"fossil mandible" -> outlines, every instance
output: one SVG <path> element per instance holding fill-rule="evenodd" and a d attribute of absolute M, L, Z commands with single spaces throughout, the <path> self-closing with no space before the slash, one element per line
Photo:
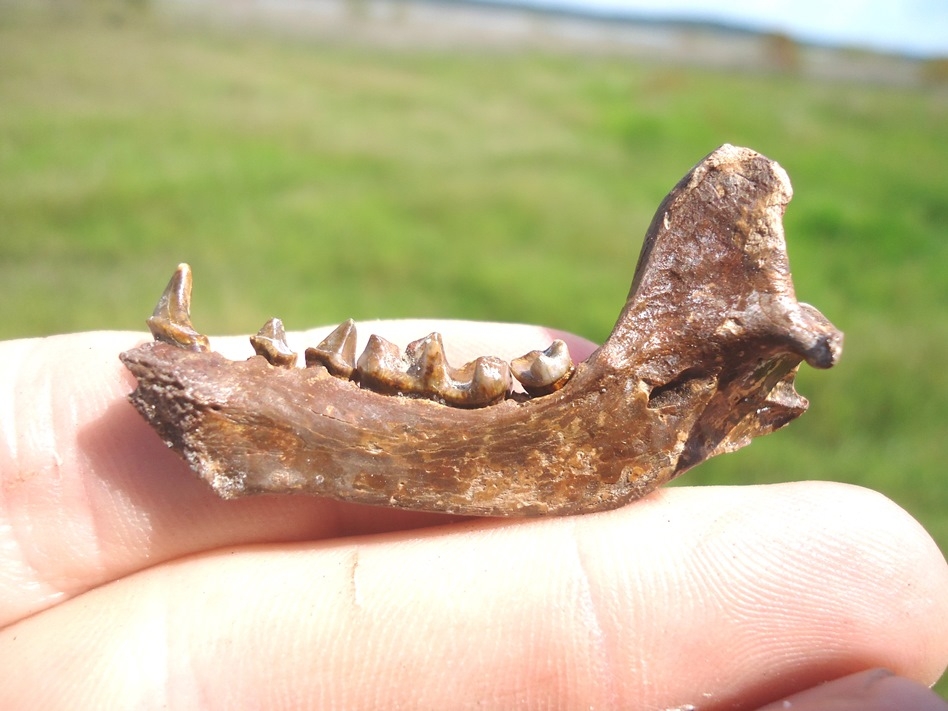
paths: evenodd
<path fill-rule="evenodd" d="M 224 498 L 261 493 L 308 493 L 353 502 L 451 513 L 496 516 L 567 515 L 611 509 L 637 499 L 709 457 L 736 449 L 802 415 L 808 404 L 792 386 L 800 362 L 826 369 L 839 360 L 843 335 L 813 307 L 795 300 L 781 220 L 792 192 L 782 167 L 752 150 L 724 145 L 700 162 L 663 200 L 648 230 L 627 301 L 608 340 L 583 362 L 573 366 L 564 343 L 531 353 L 509 364 L 489 356 L 455 369 L 446 362 L 438 333 L 414 342 L 404 352 L 374 335 L 362 356 L 355 357 L 355 324 L 348 320 L 316 347 L 305 350 L 306 367 L 298 367 L 279 320 L 271 319 L 251 341 L 258 356 L 235 362 L 209 350 L 208 339 L 193 329 L 189 318 L 191 275 L 186 265 L 180 266 L 148 322 L 156 340 L 120 355 L 139 383 L 129 400 L 169 445 Z M 526 393 L 512 393 L 511 373 L 523 382 Z"/>

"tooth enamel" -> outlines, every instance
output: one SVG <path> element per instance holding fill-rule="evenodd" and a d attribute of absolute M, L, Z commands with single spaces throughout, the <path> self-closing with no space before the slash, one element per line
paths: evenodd
<path fill-rule="evenodd" d="M 322 364 L 333 376 L 350 379 L 355 371 L 355 356 L 357 337 L 356 329 L 353 319 L 348 319 L 337 327 L 316 348 L 306 348 L 305 353 L 305 360 L 307 368 Z"/>
<path fill-rule="evenodd" d="M 485 406 L 503 399 L 510 389 L 511 380 L 508 366 L 501 359 L 489 356 L 481 357 L 456 369 L 447 364 L 441 334 L 434 333 L 409 345 L 406 351 L 414 362 L 408 371 L 417 375 L 426 396 L 437 398 L 453 406 L 472 408 Z"/>
<path fill-rule="evenodd" d="M 382 393 L 414 392 L 413 383 L 414 379 L 409 376 L 407 372 L 409 365 L 396 345 L 374 334 L 369 337 L 367 344 L 357 362 L 358 380 L 363 387 Z"/>
<path fill-rule="evenodd" d="M 263 356 L 271 365 L 281 367 L 295 367 L 297 360 L 297 354 L 290 349 L 286 341 L 286 336 L 283 322 L 278 318 L 270 318 L 256 335 L 250 337 L 250 341 L 257 355 Z"/>
<path fill-rule="evenodd" d="M 456 407 L 475 408 L 491 404 L 504 398 L 510 388 L 511 380 L 507 364 L 495 357 L 482 357 L 457 369 L 452 368 L 446 361 L 441 334 L 433 333 L 409 344 L 402 355 L 395 345 L 377 336 L 372 336 L 357 363 L 359 381 L 362 387 L 382 393 L 398 393 L 434 399 Z"/>
<path fill-rule="evenodd" d="M 154 339 L 192 351 L 210 351 L 210 346 L 206 336 L 197 332 L 193 327 L 190 320 L 190 305 L 192 285 L 192 274 L 188 264 L 182 263 L 177 268 L 157 303 L 152 316 L 146 320 Z"/>
<path fill-rule="evenodd" d="M 569 379 L 574 371 L 568 348 L 563 340 L 555 339 L 548 348 L 542 351 L 535 350 L 510 362 L 511 371 L 527 392 L 532 395 L 541 395 L 553 392 L 561 388 Z"/>
<path fill-rule="evenodd" d="M 449 386 L 450 377 L 440 334 L 432 333 L 411 343 L 406 347 L 406 357 L 409 363 L 408 373 L 416 378 L 419 390 L 425 394 L 440 395 L 442 390 Z"/>
<path fill-rule="evenodd" d="M 510 368 L 507 363 L 498 357 L 490 356 L 478 357 L 474 362 L 474 374 L 470 381 L 469 396 L 472 403 L 478 402 L 477 406 L 492 404 L 504 398 L 511 389 L 512 383 Z"/>

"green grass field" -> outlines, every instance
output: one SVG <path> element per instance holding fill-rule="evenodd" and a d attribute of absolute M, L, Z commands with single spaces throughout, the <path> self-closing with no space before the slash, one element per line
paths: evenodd
<path fill-rule="evenodd" d="M 687 474 L 685 484 L 756 483 L 813 478 L 852 482 L 880 490 L 917 516 L 948 551 L 948 276 L 948 91 L 811 82 L 795 77 L 666 67 L 610 58 L 521 53 L 395 51 L 202 30 L 135 14 L 80 16 L 23 15 L 4 10 L 0 25 L 0 337 L 13 338 L 89 329 L 140 329 L 176 263 L 188 260 L 196 274 L 194 320 L 209 333 L 250 333 L 275 314 L 293 330 L 352 318 L 447 317 L 544 323 L 601 341 L 608 334 L 628 289 L 643 233 L 662 197 L 693 164 L 722 142 L 748 145 L 779 161 L 790 173 L 796 192 L 785 221 L 798 296 L 818 307 L 847 334 L 843 361 L 831 372 L 802 371 L 798 389 L 812 400 L 811 412 L 785 430 Z"/>

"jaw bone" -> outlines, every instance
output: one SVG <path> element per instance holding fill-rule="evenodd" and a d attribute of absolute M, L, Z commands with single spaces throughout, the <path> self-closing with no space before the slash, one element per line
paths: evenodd
<path fill-rule="evenodd" d="M 157 340 L 120 355 L 139 383 L 129 399 L 169 445 L 224 498 L 257 493 L 310 493 L 360 503 L 475 515 L 514 516 L 582 513 L 616 508 L 643 495 L 709 457 L 738 448 L 800 416 L 808 404 L 792 387 L 801 361 L 821 369 L 838 361 L 843 336 L 814 308 L 795 299 L 780 221 L 792 191 L 781 166 L 750 150 L 725 145 L 705 158 L 666 196 L 648 230 L 628 298 L 609 339 L 585 361 L 574 367 L 558 344 L 515 360 L 510 366 L 529 394 L 505 397 L 509 388 L 507 364 L 488 358 L 454 370 L 446 363 L 437 333 L 411 344 L 405 354 L 379 338 L 356 360 L 354 324 L 347 322 L 306 356 L 307 367 L 298 369 L 278 323 L 268 323 L 255 338 L 254 347 L 263 357 L 237 362 L 209 351 L 206 338 L 192 329 L 189 318 L 190 270 L 180 267 L 148 323 Z"/>

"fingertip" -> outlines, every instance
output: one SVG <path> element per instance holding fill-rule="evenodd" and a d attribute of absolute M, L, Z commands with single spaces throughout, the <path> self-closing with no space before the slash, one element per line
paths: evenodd
<path fill-rule="evenodd" d="M 677 634 L 698 655 L 719 661 L 717 645 L 726 639 L 728 663 L 690 668 L 678 681 L 697 690 L 718 682 L 726 665 L 734 675 L 725 686 L 738 696 L 755 687 L 761 702 L 862 668 L 884 666 L 926 685 L 935 682 L 948 662 L 948 567 L 929 534 L 901 508 L 875 491 L 820 481 L 751 487 L 680 487 L 665 489 L 627 508 L 578 520 L 584 562 L 601 589 L 619 598 L 612 603 L 622 607 L 624 599 L 657 599 L 674 613 L 660 630 L 654 630 L 642 604 L 624 605 L 638 645 L 652 633 L 661 635 L 648 642 L 653 654 Z"/>

